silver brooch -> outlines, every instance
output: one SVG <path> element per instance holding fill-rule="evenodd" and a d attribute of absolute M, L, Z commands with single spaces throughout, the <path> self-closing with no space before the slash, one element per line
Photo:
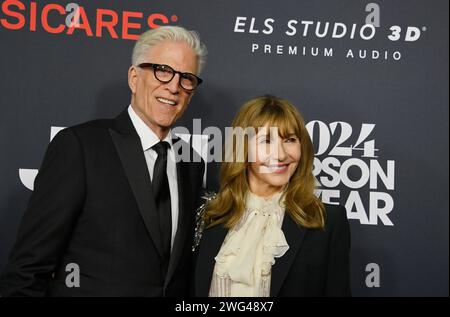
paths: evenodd
<path fill-rule="evenodd" d="M 202 235 L 205 227 L 204 213 L 209 202 L 215 199 L 216 199 L 217 195 L 215 192 L 205 192 L 202 197 L 203 202 L 196 211 L 196 225 L 195 229 L 194 240 L 192 248 L 192 252 L 194 252 L 199 245 L 201 240 Z"/>

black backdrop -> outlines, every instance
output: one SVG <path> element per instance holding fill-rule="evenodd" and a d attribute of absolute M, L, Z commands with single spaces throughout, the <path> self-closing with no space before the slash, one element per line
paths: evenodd
<path fill-rule="evenodd" d="M 0 269 L 4 267 L 20 220 L 31 192 L 33 178 L 40 164 L 53 130 L 96 118 L 115 116 L 129 104 L 130 96 L 126 81 L 134 37 L 151 26 L 167 23 L 197 30 L 208 47 L 209 58 L 202 76 L 205 80 L 179 124 L 194 133 L 193 119 L 200 118 L 202 127 L 216 126 L 221 129 L 229 125 L 234 114 L 242 103 L 254 96 L 269 93 L 290 99 L 305 116 L 317 151 L 315 168 L 323 200 L 346 205 L 352 232 L 352 285 L 356 296 L 448 296 L 448 99 L 448 0 L 379 1 L 375 3 L 353 0 L 331 1 L 322 0 L 282 1 L 255 0 L 237 1 L 178 0 L 76 1 L 82 7 L 81 28 L 70 29 L 63 23 L 74 14 L 68 1 L 34 1 L 2 0 L 0 10 L 0 106 L 0 176 Z M 206 183 L 211 190 L 217 187 L 217 163 L 209 163 Z M 118 23 L 109 29 L 102 27 L 102 21 L 113 21 L 116 15 Z"/>

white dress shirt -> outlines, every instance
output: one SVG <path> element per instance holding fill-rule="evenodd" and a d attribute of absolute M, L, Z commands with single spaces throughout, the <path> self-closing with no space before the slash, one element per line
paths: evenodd
<path fill-rule="evenodd" d="M 155 163 L 158 155 L 152 148 L 156 144 L 161 141 L 167 141 L 170 145 L 167 155 L 167 174 L 169 186 L 171 201 L 172 233 L 171 242 L 171 248 L 173 247 L 174 239 L 177 231 L 179 208 L 178 203 L 178 187 L 175 155 L 172 142 L 172 135 L 170 131 L 164 140 L 160 140 L 158 137 L 145 123 L 136 113 L 130 104 L 128 108 L 128 113 L 135 128 L 140 138 L 150 177 L 153 178 L 153 172 Z"/>

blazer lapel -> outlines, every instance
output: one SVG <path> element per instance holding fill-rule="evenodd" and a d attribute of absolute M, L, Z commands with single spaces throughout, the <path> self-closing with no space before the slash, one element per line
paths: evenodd
<path fill-rule="evenodd" d="M 276 261 L 272 268 L 271 277 L 271 283 L 270 296 L 274 297 L 278 296 L 280 289 L 283 284 L 285 279 L 296 256 L 302 244 L 306 230 L 302 227 L 298 226 L 286 212 L 283 222 L 282 229 L 290 249 L 280 258 L 276 259 Z"/>
<path fill-rule="evenodd" d="M 195 278 L 195 296 L 206 297 L 208 296 L 212 279 L 213 272 L 215 265 L 215 258 L 217 255 L 228 232 L 226 228 L 221 225 L 219 225 L 209 229 L 206 229 L 203 233 L 197 254 L 195 270 L 194 274 Z"/>
<path fill-rule="evenodd" d="M 149 234 L 161 258 L 163 257 L 162 244 L 159 227 L 159 221 L 155 201 L 153 196 L 151 182 L 141 143 L 126 110 L 116 119 L 116 129 L 110 129 L 110 133 L 118 153 L 126 175 L 138 205 L 139 211 L 143 219 Z"/>
<path fill-rule="evenodd" d="M 190 224 L 193 226 L 194 210 L 190 210 L 190 204 L 187 203 L 188 198 L 185 194 L 185 189 L 189 187 L 189 164 L 186 162 L 176 162 L 178 186 L 178 200 L 179 204 L 178 215 L 178 224 L 170 259 L 169 264 L 168 271 L 165 282 L 166 287 L 174 273 L 181 256 L 183 252 L 183 248 L 186 247 L 186 240 L 189 240 L 188 234 L 193 231 Z M 192 220 L 188 219 L 192 216 Z"/>
<path fill-rule="evenodd" d="M 174 135 L 173 139 L 176 161 L 177 176 L 179 208 L 178 213 L 178 225 L 169 263 L 168 271 L 165 282 L 165 286 L 167 286 L 173 276 L 181 258 L 185 248 L 191 248 L 193 240 L 195 220 L 195 208 L 198 206 L 194 206 L 197 197 L 192 196 L 192 166 L 192 162 L 197 162 L 202 161 L 194 158 L 196 154 L 191 144 L 184 141 L 180 138 Z M 189 149 L 190 157 L 190 162 L 183 161 L 183 149 Z M 179 142 L 178 146 L 174 145 Z"/>

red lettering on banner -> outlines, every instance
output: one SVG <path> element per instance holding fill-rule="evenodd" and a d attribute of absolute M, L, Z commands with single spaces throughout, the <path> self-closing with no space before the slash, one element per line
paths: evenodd
<path fill-rule="evenodd" d="M 88 16 L 84 7 L 78 6 L 75 12 L 63 3 L 48 3 L 36 1 L 12 0 L 0 0 L 0 28 L 15 30 L 23 29 L 27 28 L 29 23 L 29 31 L 34 32 L 42 30 L 48 33 L 73 35 L 76 29 L 84 30 L 85 34 L 90 37 L 96 37 L 100 38 L 106 36 L 115 39 L 137 40 L 140 34 L 147 29 L 147 26 L 152 29 L 172 23 L 176 23 L 178 19 L 177 15 L 166 15 L 162 13 L 153 13 L 146 16 L 144 12 L 134 11 L 117 11 L 112 9 L 102 8 L 91 8 L 92 12 L 88 12 L 89 16 L 92 20 L 88 21 Z"/>
<path fill-rule="evenodd" d="M 15 0 L 6 0 L 2 5 L 2 10 L 5 14 L 18 20 L 17 23 L 8 22 L 8 20 L 6 19 L 0 19 L 0 22 L 5 28 L 13 30 L 18 30 L 24 27 L 25 23 L 25 17 L 20 13 L 15 11 L 11 11 L 9 7 L 14 6 L 23 11 L 25 10 L 25 6 L 22 2 Z"/>
<path fill-rule="evenodd" d="M 118 21 L 118 16 L 116 12 L 112 10 L 106 9 L 99 9 L 101 8 L 97 9 L 97 17 L 96 36 L 98 37 L 102 37 L 102 28 L 105 27 L 108 31 L 112 38 L 117 39 L 118 37 L 117 33 L 114 28 L 117 25 Z M 104 16 L 110 16 L 112 19 L 109 21 L 104 21 Z"/>
<path fill-rule="evenodd" d="M 155 23 L 155 21 L 162 21 L 164 25 L 165 24 L 168 24 L 169 20 L 168 19 L 165 15 L 161 14 L 151 14 L 148 18 L 148 26 L 153 29 L 156 28 L 160 27 L 161 25 Z"/>
<path fill-rule="evenodd" d="M 36 31 L 36 18 L 37 6 L 35 2 L 31 2 L 33 3 L 30 3 L 30 12 L 31 10 L 30 19 L 30 31 Z"/>
<path fill-rule="evenodd" d="M 124 39 L 137 40 L 139 37 L 139 35 L 131 34 L 128 33 L 129 29 L 141 29 L 141 24 L 137 23 L 133 23 L 129 21 L 129 17 L 142 18 L 144 13 L 140 12 L 124 11 L 123 13 L 122 34 L 122 38 Z"/>
<path fill-rule="evenodd" d="M 92 37 L 93 33 L 91 28 L 85 11 L 83 7 L 80 6 L 78 10 L 79 12 L 79 19 L 80 21 L 77 27 L 74 23 L 69 27 L 67 32 L 68 36 L 73 34 L 75 29 L 81 29 L 85 30 L 87 36 Z"/>
<path fill-rule="evenodd" d="M 48 17 L 49 11 L 53 10 L 58 11 L 59 15 L 63 15 L 66 13 L 64 8 L 60 5 L 56 4 L 48 4 L 43 8 L 41 16 L 41 22 L 44 29 L 45 30 L 50 33 L 54 34 L 58 34 L 64 31 L 65 27 L 65 25 L 64 24 L 60 24 L 56 27 L 51 27 L 48 23 Z"/>

